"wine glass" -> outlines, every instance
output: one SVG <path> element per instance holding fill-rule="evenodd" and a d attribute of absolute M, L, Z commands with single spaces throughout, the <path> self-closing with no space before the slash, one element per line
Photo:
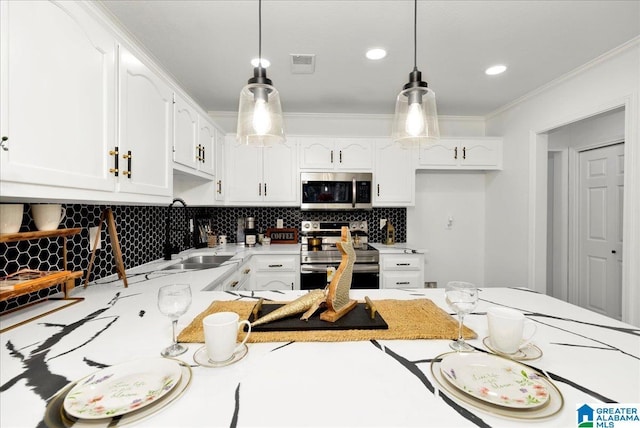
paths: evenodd
<path fill-rule="evenodd" d="M 447 282 L 445 290 L 446 301 L 450 308 L 456 312 L 459 318 L 458 339 L 450 343 L 451 348 L 457 351 L 473 351 L 473 347 L 467 344 L 464 339 L 462 333 L 462 329 L 465 315 L 473 311 L 477 305 L 478 301 L 478 291 L 475 285 L 471 283 L 458 281 Z"/>
<path fill-rule="evenodd" d="M 173 344 L 162 350 L 161 355 L 164 357 L 174 357 L 182 354 L 187 351 L 187 348 L 177 343 L 176 329 L 178 318 L 187 311 L 191 303 L 192 298 L 190 286 L 186 284 L 171 284 L 160 288 L 158 294 L 158 306 L 159 310 L 162 314 L 167 316 L 172 320 L 173 340 Z"/>

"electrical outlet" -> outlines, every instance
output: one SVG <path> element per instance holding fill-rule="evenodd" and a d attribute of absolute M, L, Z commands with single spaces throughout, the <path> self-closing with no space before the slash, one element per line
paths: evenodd
<path fill-rule="evenodd" d="M 93 251 L 96 237 L 96 235 L 98 232 L 98 227 L 96 226 L 94 227 L 90 227 L 89 229 L 89 233 L 90 251 Z M 101 247 L 101 240 L 99 239 L 97 243 L 97 247 L 95 248 L 100 249 Z"/>

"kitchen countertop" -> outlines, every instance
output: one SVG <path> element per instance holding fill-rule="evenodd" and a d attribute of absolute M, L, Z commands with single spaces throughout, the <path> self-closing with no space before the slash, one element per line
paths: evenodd
<path fill-rule="evenodd" d="M 178 358 L 192 365 L 193 380 L 183 396 L 158 413 L 136 425 L 145 427 L 250 426 L 472 426 L 511 427 L 522 426 L 524 422 L 495 415 L 450 398 L 441 392 L 430 371 L 430 360 L 449 350 L 448 340 L 376 340 L 356 342 L 319 343 L 305 342 L 279 343 L 250 343 L 248 355 L 233 365 L 220 368 L 199 367 L 192 357 L 201 344 L 187 344 L 189 351 Z M 159 352 L 172 340 L 170 319 L 160 314 L 156 305 L 158 287 L 177 282 L 192 284 L 193 304 L 177 325 L 182 329 L 214 300 L 289 300 L 301 295 L 304 291 L 251 291 L 241 292 L 201 291 L 211 280 L 237 265 L 198 271 L 158 274 L 156 270 L 169 262 L 158 261 L 129 270 L 129 288 L 124 288 L 121 281 L 99 281 L 87 288 L 74 288 L 73 297 L 85 297 L 83 301 L 0 334 L 0 427 L 40 427 L 48 398 L 71 381 L 78 380 L 100 368 L 140 358 L 159 357 Z M 640 403 L 640 329 L 532 291 L 518 288 L 481 288 L 479 306 L 464 322 L 478 333 L 478 338 L 469 341 L 476 349 L 486 350 L 481 340 L 487 335 L 485 310 L 490 306 L 503 305 L 523 310 L 538 326 L 534 342 L 544 353 L 542 358 L 528 363 L 548 374 L 565 396 L 562 412 L 549 419 L 526 422 L 531 426 L 576 426 L 576 405 L 601 402 Z M 443 289 L 351 290 L 352 298 L 393 299 L 428 298 L 448 312 Z M 205 250 L 236 255 L 239 260 L 251 252 L 234 246 L 223 248 L 188 251 L 189 256 Z M 257 249 L 270 254 L 293 253 L 298 249 L 272 246 Z"/>
<path fill-rule="evenodd" d="M 412 245 L 408 243 L 396 243 L 392 245 L 388 245 L 380 243 L 369 243 L 372 247 L 378 250 L 380 254 L 409 254 L 413 253 L 424 254 L 428 252 L 428 251 L 422 248 Z"/>

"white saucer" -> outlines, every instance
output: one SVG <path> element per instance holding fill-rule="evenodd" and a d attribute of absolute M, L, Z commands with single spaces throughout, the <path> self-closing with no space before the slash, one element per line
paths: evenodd
<path fill-rule="evenodd" d="M 209 359 L 207 352 L 206 345 L 198 349 L 194 354 L 193 358 L 196 363 L 202 366 L 215 368 L 218 367 L 222 367 L 230 365 L 242 359 L 248 352 L 248 348 L 246 344 L 243 344 L 239 351 L 238 351 L 229 359 L 225 361 L 221 362 L 214 362 Z"/>
<path fill-rule="evenodd" d="M 534 360 L 539 358 L 543 355 L 542 350 L 535 345 L 530 343 L 523 347 L 514 354 L 510 354 L 504 353 L 495 349 L 492 344 L 489 335 L 483 339 L 483 344 L 492 352 L 498 355 L 515 360 L 521 361 Z"/>

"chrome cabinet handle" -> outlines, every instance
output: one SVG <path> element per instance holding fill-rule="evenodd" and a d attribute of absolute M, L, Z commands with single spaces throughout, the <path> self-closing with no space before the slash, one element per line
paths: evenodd
<path fill-rule="evenodd" d="M 335 151 L 331 150 L 330 155 L 330 162 L 333 163 L 334 161 L 334 152 Z"/>
<path fill-rule="evenodd" d="M 466 159 L 466 147 L 463 147 L 463 159 Z"/>
<path fill-rule="evenodd" d="M 457 159 L 458 157 L 458 149 L 456 146 L 454 149 L 454 159 Z"/>
<path fill-rule="evenodd" d="M 217 183 L 217 188 L 218 186 L 217 193 L 220 194 L 221 194 L 221 180 L 218 180 Z"/>
<path fill-rule="evenodd" d="M 339 153 L 339 163 L 342 163 L 342 150 L 340 150 Z"/>
<path fill-rule="evenodd" d="M 380 186 L 381 185 L 377 184 L 377 195 L 379 198 L 380 194 Z"/>
<path fill-rule="evenodd" d="M 281 264 L 269 264 L 268 267 L 270 268 L 274 268 L 283 267 L 283 265 Z"/>

